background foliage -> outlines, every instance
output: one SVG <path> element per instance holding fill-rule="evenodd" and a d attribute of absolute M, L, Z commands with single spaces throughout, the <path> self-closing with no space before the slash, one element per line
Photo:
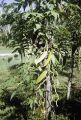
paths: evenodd
<path fill-rule="evenodd" d="M 0 88 L 0 118 L 3 120 L 43 120 L 69 120 L 67 119 L 74 120 L 80 120 L 81 116 L 81 112 L 79 111 L 81 108 L 80 82 L 81 64 L 81 53 L 80 55 L 81 50 L 80 45 L 81 47 L 81 20 L 80 22 L 81 16 L 81 10 L 80 1 L 74 1 L 70 0 L 66 1 L 62 0 L 35 0 L 31 1 L 27 0 L 15 0 L 14 3 L 8 5 L 2 2 L 1 6 L 3 11 L 0 17 L 0 40 L 1 46 L 4 46 L 15 49 L 11 52 L 13 53 L 18 52 L 19 54 L 14 56 L 14 58 L 7 58 L 6 57 L 4 61 L 1 57 L 0 61 L 3 61 L 6 66 L 5 61 L 9 65 L 1 72 L 0 83 L 1 83 Z M 14 61 L 14 63 L 11 62 Z"/>

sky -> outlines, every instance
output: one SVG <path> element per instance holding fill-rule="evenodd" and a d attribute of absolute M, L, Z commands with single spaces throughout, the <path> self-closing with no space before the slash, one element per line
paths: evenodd
<path fill-rule="evenodd" d="M 14 2 L 14 0 L 5 0 L 6 3 L 10 3 Z"/>
<path fill-rule="evenodd" d="M 4 0 L 4 2 L 9 3 L 7 4 L 14 2 L 14 0 Z M 3 0 L 0 0 L 0 4 L 1 2 Z"/>
<path fill-rule="evenodd" d="M 13 3 L 15 1 L 13 0 L 0 0 L 0 5 L 2 1 L 4 1 L 4 4 L 6 2 L 8 4 Z M 2 12 L 2 8 L 0 6 L 0 15 Z"/>
<path fill-rule="evenodd" d="M 8 4 L 12 3 L 16 0 L 1 0 L 0 1 L 1 4 L 1 1 L 4 1 L 4 4 L 6 2 Z M 29 10 L 29 6 L 25 9 L 28 10 Z M 22 7 L 20 11 L 23 11 Z M 0 14 L 1 12 L 1 7 L 0 9 Z"/>

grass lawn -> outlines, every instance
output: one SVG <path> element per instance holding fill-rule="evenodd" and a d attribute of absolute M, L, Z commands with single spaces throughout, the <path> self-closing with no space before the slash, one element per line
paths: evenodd
<path fill-rule="evenodd" d="M 13 56 L 5 56 L 1 57 L 0 55 L 0 70 L 3 70 L 4 68 L 4 70 L 13 65 L 16 64 L 20 63 L 20 56 L 16 57 L 16 58 Z M 0 54 L 11 53 L 12 53 L 13 49 L 9 48 L 7 48 L 4 46 L 0 46 Z M 8 60 L 11 59 L 10 61 Z"/>

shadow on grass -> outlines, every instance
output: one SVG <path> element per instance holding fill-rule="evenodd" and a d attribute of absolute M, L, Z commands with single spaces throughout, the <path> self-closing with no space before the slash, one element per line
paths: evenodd
<path fill-rule="evenodd" d="M 74 90 L 72 90 L 76 92 L 72 94 L 72 98 L 69 100 L 68 100 L 65 98 L 62 99 L 58 101 L 58 106 L 57 108 L 54 102 L 53 104 L 54 107 L 55 113 L 57 117 L 58 118 L 59 115 L 61 114 L 66 117 L 68 117 L 68 120 L 81 120 L 81 89 L 77 90 L 79 91 Z M 56 120 L 60 120 L 58 119 L 56 119 Z"/>
<path fill-rule="evenodd" d="M 13 70 L 23 66 L 25 63 L 20 63 L 22 64 L 16 64 L 9 67 L 9 70 Z"/>

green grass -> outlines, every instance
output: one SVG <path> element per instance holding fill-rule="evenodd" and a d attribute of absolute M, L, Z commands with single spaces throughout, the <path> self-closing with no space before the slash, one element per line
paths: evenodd
<path fill-rule="evenodd" d="M 4 57 L 0 57 L 0 92 L 5 81 L 6 80 L 10 77 L 10 73 L 9 68 L 10 67 L 13 65 L 18 64 L 21 62 L 20 57 L 19 55 L 16 59 L 13 55 L 11 62 L 10 60 L 10 62 L 7 60 L 11 57 L 7 56 Z M 1 46 L 0 47 L 0 53 L 9 53 L 13 51 L 12 49 Z"/>
<path fill-rule="evenodd" d="M 21 62 L 20 57 L 20 56 L 17 58 L 12 57 L 12 59 L 9 63 L 8 60 L 10 57 L 0 57 L 0 70 L 7 69 L 9 68 L 7 67 L 13 66 L 11 65 L 17 64 Z"/>

